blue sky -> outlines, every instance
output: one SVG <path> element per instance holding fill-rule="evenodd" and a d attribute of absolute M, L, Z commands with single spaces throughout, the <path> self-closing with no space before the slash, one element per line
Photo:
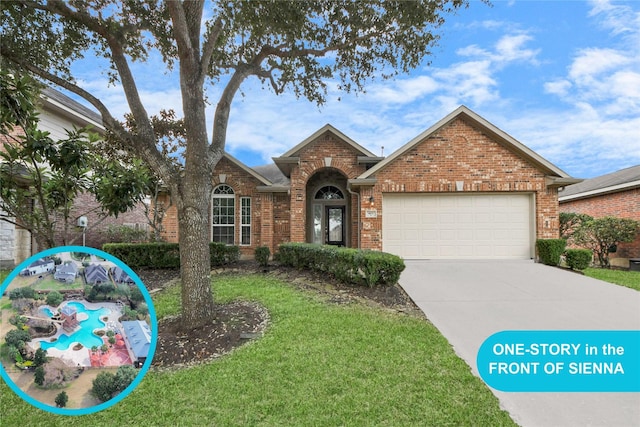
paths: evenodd
<path fill-rule="evenodd" d="M 226 150 L 249 166 L 266 164 L 329 123 L 374 153 L 388 155 L 428 128 L 460 105 L 465 105 L 574 177 L 589 178 L 640 164 L 640 1 L 502 1 L 496 0 L 492 7 L 478 1 L 472 1 L 469 8 L 449 17 L 441 32 L 441 41 L 430 58 L 431 62 L 393 80 L 375 80 L 368 85 L 366 94 L 340 94 L 331 81 L 327 102 L 321 107 L 289 94 L 277 96 L 254 80 L 247 81 L 232 106 Z M 163 107 L 181 111 L 178 87 L 173 77 L 158 72 L 159 66 L 152 62 L 135 67 L 143 98 L 151 115 Z M 127 110 L 120 87 L 108 87 L 105 76 L 86 64 L 78 70 L 82 85 L 101 97 L 117 117 Z M 210 100 L 214 105 L 221 88 L 209 89 Z M 214 113 L 212 105 L 208 110 L 209 121 Z"/>

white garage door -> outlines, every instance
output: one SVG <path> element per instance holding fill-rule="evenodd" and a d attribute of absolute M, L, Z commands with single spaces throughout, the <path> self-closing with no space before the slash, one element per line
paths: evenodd
<path fill-rule="evenodd" d="M 487 194 L 471 195 L 449 194 L 445 195 L 407 194 L 388 194 L 383 194 L 383 250 L 401 256 L 406 259 L 528 259 L 532 257 L 533 226 L 532 215 L 532 196 L 528 194 Z"/>

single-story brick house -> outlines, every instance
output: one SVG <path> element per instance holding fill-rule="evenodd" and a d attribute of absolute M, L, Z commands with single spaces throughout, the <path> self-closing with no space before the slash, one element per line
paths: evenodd
<path fill-rule="evenodd" d="M 559 192 L 560 212 L 571 212 L 587 214 L 595 218 L 610 216 L 640 220 L 640 164 L 608 174 L 585 180 L 579 183 L 568 186 Z M 640 258 L 640 231 L 634 242 L 619 244 L 615 253 L 610 254 L 611 265 L 619 267 L 629 267 L 629 258 Z"/>
<path fill-rule="evenodd" d="M 273 253 L 282 242 L 308 242 L 387 251 L 409 259 L 534 259 L 536 238 L 557 238 L 559 233 L 558 188 L 579 182 L 506 133 L 466 107 L 462 106 L 385 158 L 378 157 L 330 125 L 326 125 L 279 157 L 273 158 L 274 164 L 251 168 L 226 153 L 212 175 L 213 190 L 210 214 L 210 240 L 239 245 L 244 255 L 251 255 L 257 246 L 268 246 Z M 175 208 L 165 214 L 165 239 L 177 242 L 177 221 Z"/>

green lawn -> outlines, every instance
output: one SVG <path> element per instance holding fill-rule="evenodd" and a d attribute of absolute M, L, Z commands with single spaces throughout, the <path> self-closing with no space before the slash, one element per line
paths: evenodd
<path fill-rule="evenodd" d="M 640 291 L 640 272 L 619 270 L 614 270 L 598 268 L 587 268 L 584 272 L 585 275 L 601 280 L 627 287 Z"/>
<path fill-rule="evenodd" d="M 57 416 L 35 409 L 0 385 L 0 412 L 6 425 L 110 426 L 115 425 L 191 426 L 210 425 L 230 426 L 251 425 L 349 426 L 474 425 L 515 425 L 506 412 L 500 410 L 498 401 L 480 379 L 472 375 L 469 367 L 455 355 L 449 344 L 432 325 L 423 319 L 355 305 L 341 306 L 326 303 L 315 295 L 299 291 L 273 278 L 256 275 L 219 277 L 215 279 L 216 299 L 220 301 L 243 299 L 258 301 L 269 309 L 270 323 L 265 336 L 238 349 L 231 354 L 207 364 L 174 372 L 150 372 L 133 393 L 113 407 L 95 414 L 78 417 Z M 158 317 L 176 313 L 179 306 L 179 287 L 154 295 Z"/>

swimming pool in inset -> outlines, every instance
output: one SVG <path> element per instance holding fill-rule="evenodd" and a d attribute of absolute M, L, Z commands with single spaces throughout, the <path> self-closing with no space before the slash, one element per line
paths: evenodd
<path fill-rule="evenodd" d="M 50 318 L 53 317 L 54 314 L 52 310 L 48 307 L 40 307 L 40 311 L 41 311 Z"/>
<path fill-rule="evenodd" d="M 105 327 L 105 324 L 100 318 L 109 314 L 111 310 L 107 308 L 92 309 L 87 309 L 81 302 L 73 301 L 66 304 L 76 309 L 77 314 L 85 313 L 88 316 L 86 320 L 79 321 L 80 328 L 70 335 L 65 334 L 61 334 L 55 342 L 51 342 L 44 340 L 39 341 L 42 349 L 46 350 L 53 347 L 59 350 L 67 350 L 72 343 L 77 342 L 81 343 L 85 347 L 90 348 L 94 346 L 101 346 L 103 342 L 102 338 L 92 332 L 96 329 Z"/>

